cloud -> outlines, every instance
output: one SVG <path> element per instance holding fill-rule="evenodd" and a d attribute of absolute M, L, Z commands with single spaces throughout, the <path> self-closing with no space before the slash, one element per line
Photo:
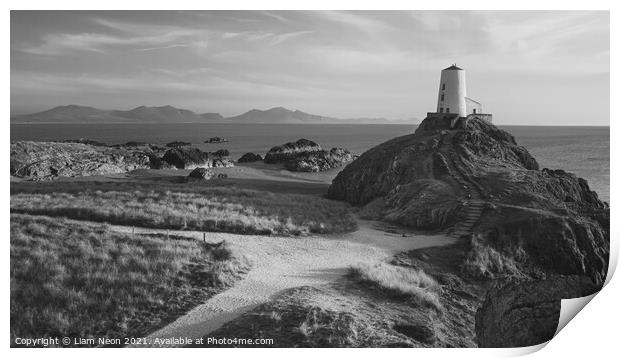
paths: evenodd
<path fill-rule="evenodd" d="M 271 42 L 273 45 L 277 45 L 289 40 L 309 34 L 313 34 L 313 31 L 295 31 L 297 32 L 292 32 L 280 34 L 274 34 L 272 39 Z"/>
<path fill-rule="evenodd" d="M 179 44 L 179 40 L 194 41 L 193 45 L 201 43 L 195 40 L 208 38 L 212 33 L 203 29 L 195 29 L 182 27 L 151 25 L 138 25 L 95 18 L 90 21 L 95 24 L 101 25 L 118 33 L 90 32 L 45 34 L 38 43 L 26 43 L 17 47 L 18 51 L 36 55 L 60 56 L 75 52 L 89 52 L 106 53 L 110 50 L 126 47 L 132 47 L 136 50 L 151 50 L 176 47 L 189 47 L 191 43 Z"/>
<path fill-rule="evenodd" d="M 190 47 L 193 45 L 191 44 L 173 44 L 169 45 L 156 47 L 144 48 L 139 48 L 135 50 L 137 51 L 151 51 L 168 49 L 179 48 L 183 48 Z"/>
<path fill-rule="evenodd" d="M 382 21 L 365 16 L 365 14 L 370 14 L 373 12 L 359 11 L 352 12 L 327 10 L 325 11 L 317 11 L 316 14 L 326 20 L 366 33 L 376 33 L 394 29 L 394 27 Z"/>
<path fill-rule="evenodd" d="M 512 98 L 524 98 L 531 104 L 545 105 L 567 91 L 583 98 L 581 108 L 600 108 L 600 103 L 592 99 L 609 97 L 609 12 L 445 11 L 298 11 L 139 12 L 41 12 L 37 18 L 26 12 L 20 13 L 19 21 L 11 21 L 11 99 L 22 103 L 76 102 L 73 98 L 100 103 L 121 103 L 123 107 L 135 105 L 137 101 L 181 101 L 194 109 L 220 111 L 213 103 L 225 103 L 227 110 L 238 113 L 252 106 L 285 105 L 290 102 L 307 111 L 303 103 L 322 109 L 322 114 L 349 117 L 369 115 L 391 117 L 418 116 L 433 107 L 437 77 L 441 69 L 454 62 L 467 69 L 471 94 L 485 104 L 507 103 L 502 98 L 510 88 Z"/>

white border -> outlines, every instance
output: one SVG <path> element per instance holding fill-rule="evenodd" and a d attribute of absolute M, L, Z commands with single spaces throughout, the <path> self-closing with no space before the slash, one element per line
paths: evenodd
<path fill-rule="evenodd" d="M 618 2 L 593 0 L 579 2 L 575 1 L 524 0 L 518 1 L 444 1 L 438 0 L 422 2 L 386 0 L 380 2 L 308 0 L 296 1 L 269 0 L 257 1 L 197 1 L 179 0 L 159 3 L 115 0 L 86 2 L 61 0 L 39 1 L 6 1 L 3 24 L 4 78 L 3 99 L 6 116 L 1 140 L 7 146 L 10 141 L 9 128 L 10 104 L 10 9 L 110 9 L 161 9 L 346 9 L 411 9 L 430 10 L 434 9 L 475 10 L 489 9 L 496 10 L 611 10 L 611 39 L 617 39 L 611 42 L 611 64 L 618 58 L 617 24 L 620 18 L 617 14 Z M 620 300 L 620 287 L 616 280 L 610 282 L 574 320 L 548 344 L 526 349 L 391 349 L 387 351 L 372 349 L 332 349 L 310 350 L 305 349 L 257 350 L 207 350 L 193 349 L 181 351 L 183 355 L 224 355 L 233 357 L 258 356 L 294 356 L 315 358 L 317 354 L 323 355 L 374 356 L 387 353 L 393 356 L 407 356 L 416 355 L 444 357 L 449 356 L 469 357 L 508 356 L 527 354 L 544 347 L 537 355 L 541 357 L 572 356 L 607 356 L 616 351 L 618 307 Z M 5 180 L 2 194 L 4 205 L 2 220 L 3 231 L 7 235 L 4 242 L 6 262 L 3 266 L 4 294 L 1 299 L 4 309 L 2 313 L 2 333 L 6 340 L 5 349 L 9 351 L 9 262 L 8 257 L 10 249 L 8 236 L 9 220 L 9 182 Z M 164 357 L 176 353 L 163 349 L 152 349 L 147 352 L 135 352 L 131 350 L 87 350 L 13 350 L 7 353 L 18 356 L 40 353 L 50 356 L 74 356 L 87 354 L 94 356 L 145 354 Z M 619 138 L 617 126 L 611 125 L 611 179 L 616 177 L 617 169 L 614 160 L 619 148 L 614 139 Z M 618 250 L 616 239 L 618 216 L 613 210 L 611 223 L 613 266 L 616 262 Z M 611 67 L 611 98 L 618 98 L 618 72 Z M 2 166 L 6 169 L 9 163 L 9 152 L 7 147 L 1 154 Z M 610 191 L 611 202 L 617 202 L 615 187 L 611 186 Z M 611 118 L 617 118 L 618 109 L 611 105 Z"/>

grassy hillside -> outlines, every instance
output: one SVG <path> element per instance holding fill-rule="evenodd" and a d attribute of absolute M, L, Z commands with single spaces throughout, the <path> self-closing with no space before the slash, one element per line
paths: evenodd
<path fill-rule="evenodd" d="M 11 341 L 13 345 L 15 337 L 30 338 L 45 337 L 120 338 L 133 336 L 138 337 L 153 330 L 230 285 L 242 276 L 249 266 L 244 259 L 237 258 L 225 244 L 218 247 L 190 239 L 152 235 L 128 235 L 111 232 L 106 227 L 24 215 L 12 214 L 10 219 Z"/>

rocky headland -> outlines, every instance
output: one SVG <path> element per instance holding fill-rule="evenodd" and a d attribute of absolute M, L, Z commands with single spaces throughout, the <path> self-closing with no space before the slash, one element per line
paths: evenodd
<path fill-rule="evenodd" d="M 512 317 L 513 330 L 527 332 L 529 321 L 507 313 L 524 302 L 506 297 L 546 297 L 556 303 L 542 307 L 547 320 L 544 326 L 553 328 L 534 330 L 519 335 L 507 333 L 502 338 L 502 346 L 515 346 L 543 341 L 553 335 L 557 322 L 555 312 L 561 298 L 575 297 L 575 292 L 593 292 L 592 287 L 601 287 L 606 277 L 609 257 L 609 205 L 601 201 L 585 180 L 562 170 L 540 169 L 537 162 L 524 147 L 518 145 L 512 135 L 481 119 L 458 119 L 454 128 L 449 125 L 455 118 L 444 115 L 435 115 L 425 119 L 414 133 L 393 139 L 367 151 L 338 174 L 328 192 L 328 198 L 343 200 L 360 207 L 363 216 L 423 230 L 443 231 L 460 240 L 459 259 L 453 267 L 458 282 L 474 282 L 477 287 L 494 287 L 472 304 L 481 310 L 476 321 L 476 332 L 495 332 L 496 337 L 478 336 L 478 344 L 482 346 L 497 346 L 499 334 L 493 328 L 506 317 Z M 395 260 L 400 264 L 418 267 L 426 261 L 414 252 Z M 553 295 L 543 294 L 553 286 Z"/>

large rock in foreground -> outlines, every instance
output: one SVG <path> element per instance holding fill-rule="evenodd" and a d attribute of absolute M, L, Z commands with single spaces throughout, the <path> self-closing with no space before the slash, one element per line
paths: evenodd
<path fill-rule="evenodd" d="M 326 171 L 343 165 L 355 159 L 357 156 L 345 149 L 341 148 L 333 148 L 328 151 L 322 149 L 321 146 L 314 142 L 306 139 L 299 139 L 298 141 L 286 143 L 282 145 L 271 148 L 264 158 L 264 163 L 283 163 L 287 170 L 301 172 L 317 172 Z"/>
<path fill-rule="evenodd" d="M 521 275 L 544 278 L 548 274 L 588 276 L 595 284 L 602 284 L 606 275 L 609 257 L 609 208 L 589 187 L 586 181 L 562 170 L 540 170 L 536 161 L 525 148 L 518 145 L 513 136 L 488 122 L 479 119 L 459 120 L 454 129 L 440 116 L 426 118 L 415 133 L 396 138 L 370 149 L 339 173 L 328 190 L 328 197 L 363 207 L 362 215 L 420 229 L 443 230 L 462 227 L 464 221 L 470 225 L 465 232 L 477 240 L 463 267 L 468 274 L 493 278 L 505 275 Z"/>
<path fill-rule="evenodd" d="M 11 143 L 10 164 L 11 175 L 16 177 L 33 180 L 49 180 L 59 177 L 70 177 L 117 174 L 137 169 L 146 169 L 152 166 L 150 153 L 138 151 L 79 143 L 37 142 L 19 141 Z"/>
<path fill-rule="evenodd" d="M 561 276 L 546 280 L 509 283 L 499 288 L 491 289 L 487 294 L 487 298 L 476 314 L 476 337 L 478 345 L 483 348 L 495 347 L 499 348 L 532 346 L 546 342 L 552 339 L 557 329 L 560 315 L 561 300 L 586 296 L 596 292 L 597 288 L 589 278 L 581 276 Z"/>

